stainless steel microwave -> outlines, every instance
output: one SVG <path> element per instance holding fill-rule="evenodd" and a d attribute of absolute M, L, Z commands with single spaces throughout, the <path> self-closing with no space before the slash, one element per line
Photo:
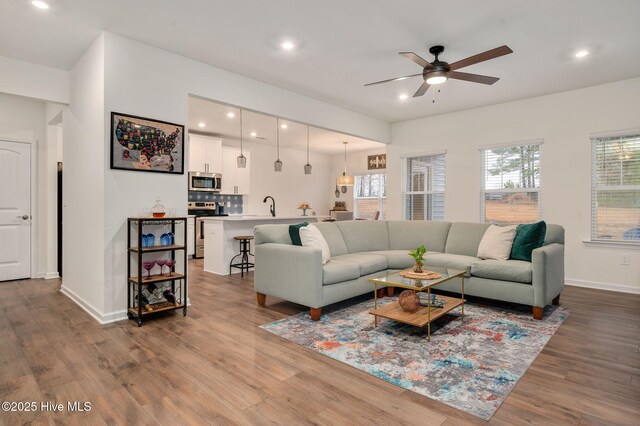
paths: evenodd
<path fill-rule="evenodd" d="M 193 172 L 188 172 L 189 186 L 189 191 L 217 192 L 221 192 L 221 185 L 222 175 L 217 173 Z"/>

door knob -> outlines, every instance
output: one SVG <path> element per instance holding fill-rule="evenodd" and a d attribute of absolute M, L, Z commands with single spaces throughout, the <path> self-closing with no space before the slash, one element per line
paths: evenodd
<path fill-rule="evenodd" d="M 28 220 L 29 219 L 29 215 L 25 215 L 27 214 L 20 216 L 18 216 L 16 217 L 24 220 Z"/>

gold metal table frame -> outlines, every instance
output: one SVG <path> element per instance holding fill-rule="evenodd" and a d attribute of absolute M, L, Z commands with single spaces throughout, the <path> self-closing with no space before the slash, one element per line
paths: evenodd
<path fill-rule="evenodd" d="M 430 341 L 431 333 L 431 322 L 459 306 L 461 307 L 461 320 L 464 320 L 464 279 L 465 271 L 453 269 L 437 268 L 430 268 L 428 269 L 442 274 L 441 278 L 430 280 L 418 280 L 407 278 L 400 276 L 399 271 L 394 272 L 390 272 L 384 275 L 372 278 L 369 281 L 373 283 L 374 289 L 374 310 L 369 312 L 374 316 L 374 325 L 377 326 L 379 316 L 385 318 L 420 327 L 427 326 L 427 340 Z M 425 306 L 412 313 L 402 311 L 397 302 L 391 304 L 379 309 L 377 301 L 378 285 L 383 285 L 387 287 L 391 287 L 407 289 L 422 292 L 426 291 L 430 300 L 431 288 L 455 278 L 460 278 L 461 282 L 461 293 L 460 298 L 454 298 L 446 296 L 439 296 L 445 300 L 445 308 L 438 308 L 431 306 Z"/>

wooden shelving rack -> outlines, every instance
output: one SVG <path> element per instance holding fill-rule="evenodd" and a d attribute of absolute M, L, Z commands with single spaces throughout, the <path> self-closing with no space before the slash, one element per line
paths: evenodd
<path fill-rule="evenodd" d="M 129 319 L 136 320 L 138 327 L 142 325 L 143 319 L 157 313 L 182 309 L 185 317 L 187 313 L 187 251 L 186 247 L 187 225 L 187 217 L 140 218 L 135 217 L 127 219 L 127 242 L 128 248 L 127 271 L 128 282 L 127 291 L 127 315 Z M 143 236 L 145 228 L 153 227 L 157 229 L 162 226 L 168 226 L 171 232 L 176 235 L 177 226 L 183 227 L 181 240 L 178 244 L 166 245 L 156 245 L 148 247 L 143 247 Z M 143 257 L 149 258 L 148 254 L 160 254 L 169 252 L 170 260 L 178 260 L 173 267 L 183 266 L 181 271 L 172 273 L 170 268 L 169 275 L 157 274 L 147 277 L 143 265 Z M 150 284 L 159 285 L 172 291 L 176 299 L 176 304 L 153 297 L 147 289 Z M 144 289 L 149 293 L 149 297 L 145 296 L 149 301 L 152 310 L 147 310 L 143 307 L 142 298 Z"/>

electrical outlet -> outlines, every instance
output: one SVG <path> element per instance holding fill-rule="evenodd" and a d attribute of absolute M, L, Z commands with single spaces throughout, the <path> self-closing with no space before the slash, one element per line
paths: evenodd
<path fill-rule="evenodd" d="M 622 257 L 621 261 L 621 265 L 629 265 L 630 263 L 630 258 L 629 254 L 623 254 Z"/>

